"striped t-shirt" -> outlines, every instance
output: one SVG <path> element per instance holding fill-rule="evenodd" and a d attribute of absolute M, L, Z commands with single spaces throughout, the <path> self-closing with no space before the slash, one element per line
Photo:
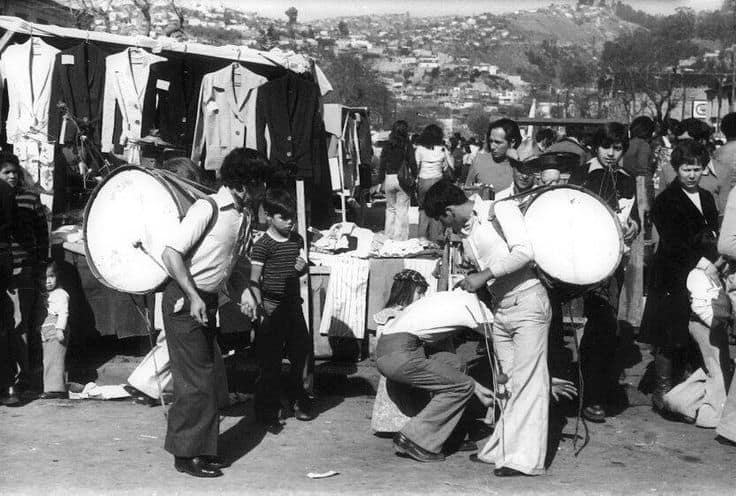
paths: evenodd
<path fill-rule="evenodd" d="M 12 246 L 13 266 L 17 268 L 25 266 L 32 266 L 43 261 L 48 257 L 49 243 L 49 228 L 45 208 L 41 202 L 38 193 L 30 190 L 20 188 L 15 193 L 16 211 L 15 227 Z"/>
<path fill-rule="evenodd" d="M 251 253 L 251 263 L 255 265 L 263 265 L 260 286 L 263 299 L 275 302 L 288 301 L 298 301 L 300 297 L 299 282 L 299 276 L 295 268 L 295 263 L 303 246 L 302 239 L 298 234 L 292 232 L 288 240 L 280 241 L 274 240 L 267 231 L 254 243 Z"/>

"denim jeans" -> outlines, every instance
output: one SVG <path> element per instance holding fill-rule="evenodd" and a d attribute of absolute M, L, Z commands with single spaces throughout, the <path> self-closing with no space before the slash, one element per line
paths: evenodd
<path fill-rule="evenodd" d="M 386 236 L 390 239 L 400 241 L 407 240 L 409 236 L 409 218 L 410 196 L 400 187 L 397 174 L 387 174 L 385 178 L 384 187 L 386 198 L 385 231 Z"/>

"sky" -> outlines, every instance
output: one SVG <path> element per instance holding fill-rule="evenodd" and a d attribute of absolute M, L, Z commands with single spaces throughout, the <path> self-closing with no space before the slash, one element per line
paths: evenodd
<path fill-rule="evenodd" d="M 524 10 L 545 7 L 553 0 L 337 0 L 190 0 L 202 4 L 221 5 L 249 12 L 257 12 L 261 15 L 276 18 L 285 17 L 284 11 L 291 6 L 297 7 L 300 22 L 322 18 L 357 15 L 411 12 L 413 16 L 422 17 L 446 15 L 468 15 L 489 12 L 499 14 L 516 10 Z M 696 10 L 714 10 L 722 4 L 722 0 L 629 0 L 627 3 L 635 8 L 654 14 L 658 13 L 669 14 L 679 7 L 690 7 Z M 578 0 L 558 0 L 554 3 L 564 3 L 575 4 Z"/>

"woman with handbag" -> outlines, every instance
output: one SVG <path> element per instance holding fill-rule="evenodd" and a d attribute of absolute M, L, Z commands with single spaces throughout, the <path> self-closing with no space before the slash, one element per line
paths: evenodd
<path fill-rule="evenodd" d="M 642 319 L 640 341 L 652 345 L 655 355 L 656 386 L 652 397 L 653 409 L 664 415 L 669 415 L 664 397 L 674 386 L 673 381 L 681 377 L 691 344 L 689 326 L 691 318 L 687 279 L 691 270 L 697 267 L 716 278 L 718 272 L 713 263 L 718 257 L 716 246 L 718 226 L 718 213 L 714 197 L 698 185 L 708 159 L 708 151 L 704 145 L 693 140 L 685 140 L 677 143 L 671 154 L 671 164 L 677 175 L 671 184 L 656 197 L 652 211 L 653 220 L 659 234 L 660 239 L 652 266 L 646 305 Z"/>
<path fill-rule="evenodd" d="M 432 219 L 426 215 L 423 208 L 424 196 L 431 186 L 442 179 L 445 173 L 451 174 L 453 169 L 453 162 L 450 154 L 444 143 L 443 130 L 436 125 L 430 124 L 423 131 L 417 141 L 418 145 L 415 152 L 416 162 L 419 168 L 418 177 L 418 189 L 417 193 L 419 206 L 419 226 L 418 237 L 427 239 L 436 242 L 443 239 L 443 228 L 439 221 Z"/>
<path fill-rule="evenodd" d="M 407 240 L 409 236 L 409 209 L 412 196 L 415 192 L 415 181 L 417 170 L 413 149 L 408 134 L 408 122 L 399 119 L 393 124 L 388 142 L 382 150 L 380 158 L 380 174 L 385 177 L 383 187 L 386 197 L 385 234 L 390 239 L 400 241 Z"/>

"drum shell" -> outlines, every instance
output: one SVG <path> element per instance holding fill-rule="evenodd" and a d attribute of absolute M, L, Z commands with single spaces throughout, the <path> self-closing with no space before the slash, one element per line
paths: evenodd
<path fill-rule="evenodd" d="M 605 247 L 608 251 L 608 257 L 600 256 L 609 265 L 600 267 L 595 278 L 584 283 L 577 281 L 572 277 L 567 278 L 553 275 L 539 263 L 544 250 L 551 250 L 562 251 L 560 258 L 565 258 L 564 249 L 560 250 L 559 240 L 550 240 L 549 244 L 532 242 L 535 253 L 535 266 L 540 281 L 562 301 L 567 301 L 578 297 L 602 284 L 612 276 L 620 264 L 624 250 L 623 236 L 617 216 L 609 206 L 595 194 L 580 186 L 572 185 L 556 185 L 537 189 L 531 192 L 521 203 L 521 208 L 527 220 L 527 229 L 533 231 L 534 227 L 529 225 L 529 213 L 535 201 L 539 200 L 544 194 L 554 190 L 569 189 L 575 195 L 583 194 L 589 200 L 594 198 L 598 213 L 607 216 L 586 229 L 582 229 L 580 234 L 582 240 L 595 242 L 595 239 L 586 239 L 588 231 L 593 232 L 607 226 L 608 241 L 615 242 L 615 246 Z M 562 216 L 566 212 L 570 212 L 570 205 L 564 202 L 560 208 Z M 594 261 L 597 257 L 598 253 L 589 253 L 588 258 Z M 563 216 L 559 221 L 561 230 L 564 230 L 565 220 Z M 574 260 L 574 250 L 566 256 Z M 534 238 L 533 233 L 529 234 Z"/>
<path fill-rule="evenodd" d="M 136 166 L 124 166 L 113 171 L 93 192 L 86 207 L 83 228 L 85 253 L 91 272 L 105 286 L 118 291 L 136 294 L 153 293 L 169 279 L 161 259 L 162 247 L 166 242 L 165 236 L 172 232 L 195 201 L 212 193 L 208 188 L 183 179 L 168 171 Z M 141 190 L 139 198 L 141 205 L 136 204 L 137 189 L 140 185 Z M 116 243 L 106 242 L 105 238 L 111 238 Z M 140 232 L 146 236 L 136 236 Z"/>

